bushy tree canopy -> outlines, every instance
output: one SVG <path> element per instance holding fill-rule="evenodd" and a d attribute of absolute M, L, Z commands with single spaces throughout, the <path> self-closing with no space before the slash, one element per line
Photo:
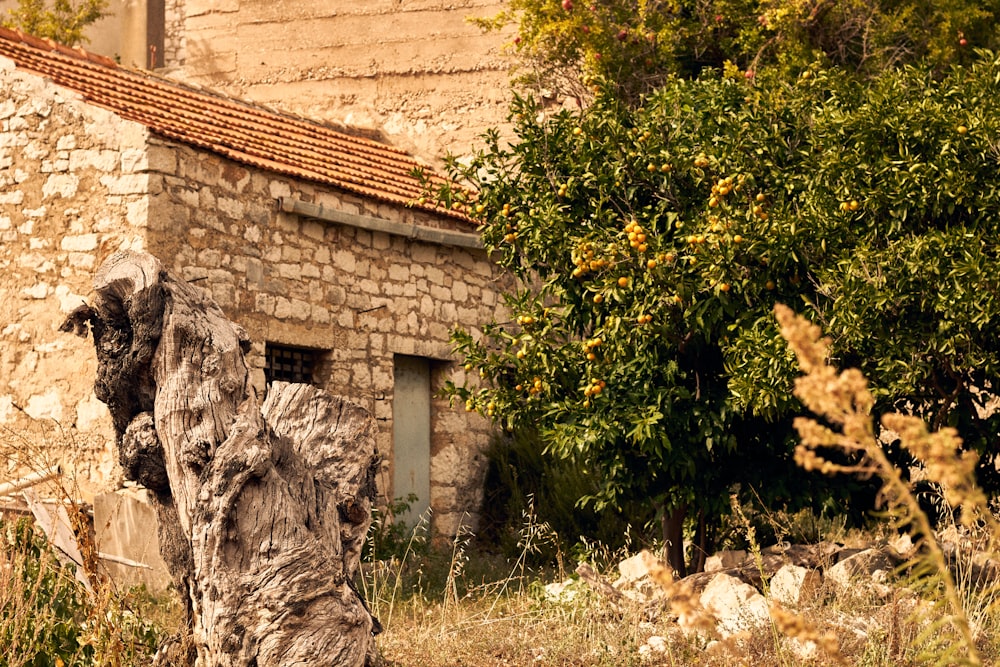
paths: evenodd
<path fill-rule="evenodd" d="M 1000 159 L 1000 60 L 986 53 L 975 63 L 936 77 L 929 67 L 888 71 L 865 84 L 839 70 L 807 69 L 797 79 L 707 75 L 695 80 L 672 78 L 636 106 L 603 92 L 583 112 L 547 115 L 531 99 L 518 99 L 512 108 L 516 139 L 509 145 L 493 133 L 485 150 L 466 167 L 453 163 L 454 177 L 475 187 L 442 194 L 482 223 L 484 243 L 519 282 L 509 296 L 511 320 L 456 334 L 457 349 L 483 385 L 451 386 L 452 395 L 511 430 L 530 425 L 539 430 L 546 450 L 559 457 L 577 456 L 599 469 L 605 484 L 592 500 L 598 504 L 645 497 L 670 512 L 719 513 L 735 483 L 786 501 L 795 493 L 787 485 L 794 364 L 771 316 L 775 302 L 784 302 L 823 325 L 841 365 L 859 366 L 874 383 L 880 411 L 904 405 L 944 423 L 963 422 L 969 444 L 984 449 L 996 441 L 996 420 L 981 414 L 990 382 L 1000 368 L 1000 190 L 995 177 Z"/>
<path fill-rule="evenodd" d="M 531 63 L 527 77 L 549 88 L 575 89 L 580 74 L 611 81 L 619 94 L 632 99 L 661 85 L 671 75 L 695 76 L 704 68 L 732 70 L 751 75 L 766 69 L 796 75 L 814 61 L 865 75 L 879 73 L 887 68 L 924 60 L 939 69 L 971 59 L 974 48 L 1000 47 L 1000 1 L 973 0 L 510 0 L 508 10 L 487 24 L 493 26 L 513 24 L 517 32 L 512 46 Z"/>

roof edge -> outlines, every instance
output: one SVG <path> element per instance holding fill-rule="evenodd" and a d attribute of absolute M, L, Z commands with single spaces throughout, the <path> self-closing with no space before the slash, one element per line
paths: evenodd
<path fill-rule="evenodd" d="M 71 47 L 0 25 L 0 48 L 1 54 L 12 60 L 15 68 L 45 78 L 57 86 L 80 93 L 86 103 L 109 110 L 128 120 L 139 123 L 163 138 L 207 150 L 238 162 L 377 199 L 387 204 L 448 218 L 473 229 L 478 226 L 462 205 L 446 207 L 436 200 L 434 191 L 448 180 L 436 170 L 399 147 L 345 131 L 321 120 L 278 110 L 216 90 L 140 68 L 125 67 L 110 58 L 92 53 L 81 47 Z M 171 101 L 192 102 L 193 107 L 208 105 L 229 117 L 247 119 L 280 136 L 289 123 L 293 129 L 302 128 L 293 140 L 276 139 L 260 134 L 265 139 L 252 146 L 242 144 L 243 135 L 220 135 L 211 128 L 199 127 L 192 131 L 192 118 L 200 109 L 189 107 L 179 114 L 152 106 L 149 96 L 166 91 Z M 343 164 L 338 158 L 329 164 L 340 165 L 344 174 L 315 168 L 317 163 L 304 165 L 278 157 L 282 152 L 275 153 L 273 161 L 278 168 L 259 164 L 267 155 L 261 152 L 274 147 L 267 144 L 280 144 L 321 158 L 324 147 L 332 147 L 348 156 Z M 408 177 L 403 171 L 413 169 Z"/>
<path fill-rule="evenodd" d="M 116 69 L 120 68 L 119 64 L 111 58 L 88 51 L 81 46 L 71 47 L 57 42 L 49 38 L 42 38 L 25 33 L 18 29 L 6 28 L 0 25 L 0 38 L 22 43 L 33 48 L 53 52 L 87 61 L 107 67 Z"/>

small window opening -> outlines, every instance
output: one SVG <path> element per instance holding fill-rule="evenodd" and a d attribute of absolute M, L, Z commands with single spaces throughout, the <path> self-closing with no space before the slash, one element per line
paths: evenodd
<path fill-rule="evenodd" d="M 265 361 L 264 372 L 267 383 L 278 381 L 297 383 L 314 384 L 314 372 L 320 356 L 320 350 L 267 343 L 265 350 Z"/>

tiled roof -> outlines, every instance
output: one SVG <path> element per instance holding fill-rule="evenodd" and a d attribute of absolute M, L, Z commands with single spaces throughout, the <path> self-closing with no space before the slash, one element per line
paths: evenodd
<path fill-rule="evenodd" d="M 196 146 L 248 165 L 336 187 L 387 202 L 424 208 L 462 218 L 460 214 L 419 204 L 424 185 L 412 173 L 420 164 L 406 153 L 385 144 L 340 132 L 324 125 L 186 85 L 143 71 L 126 69 L 105 57 L 0 27 L 0 55 L 12 59 L 17 67 L 48 78 L 58 85 L 80 93 L 89 103 L 109 110 L 126 119 L 143 124 L 156 133 L 176 141 Z"/>

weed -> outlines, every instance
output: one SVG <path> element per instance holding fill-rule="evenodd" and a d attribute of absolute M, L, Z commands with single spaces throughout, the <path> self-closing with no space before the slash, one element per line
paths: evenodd
<path fill-rule="evenodd" d="M 922 649 L 922 658 L 937 664 L 984 665 L 977 641 L 973 612 L 985 608 L 978 602 L 971 606 L 969 591 L 976 587 L 963 586 L 950 567 L 948 559 L 917 496 L 904 473 L 893 465 L 880 445 L 871 416 L 874 401 L 863 375 L 854 368 L 839 372 L 828 363 L 828 342 L 822 338 L 819 328 L 782 305 L 774 309 L 784 335 L 805 374 L 796 381 L 795 393 L 807 407 L 826 421 L 800 417 L 794 422 L 802 440 L 796 451 L 796 461 L 806 469 L 830 474 L 843 473 L 879 477 L 886 511 L 898 529 L 907 530 L 917 545 L 913 556 L 900 570 L 907 573 L 907 585 L 927 603 L 916 611 L 923 630 L 910 642 Z M 960 526 L 968 530 L 981 529 L 982 553 L 995 558 L 1000 537 L 1000 523 L 990 509 L 987 497 L 975 482 L 976 452 L 962 450 L 961 439 L 952 427 L 931 433 L 922 419 L 892 412 L 882 417 L 882 426 L 898 435 L 901 445 L 921 463 L 925 478 L 940 487 L 945 505 L 956 510 Z M 833 461 L 826 452 L 839 452 L 848 456 L 848 463 Z M 994 608 L 994 594 L 987 593 L 985 610 Z"/>
<path fill-rule="evenodd" d="M 419 527 L 422 531 L 425 526 L 411 526 L 398 518 L 409 513 L 413 503 L 418 499 L 414 493 L 405 498 L 400 497 L 387 504 L 385 508 L 375 507 L 372 511 L 372 521 L 362 551 L 362 561 L 373 561 L 394 557 L 401 558 L 408 549 L 425 543 L 421 536 L 415 544 L 413 538 Z"/>
<path fill-rule="evenodd" d="M 129 667 L 148 664 L 167 628 L 177 625 L 177 602 L 170 598 L 156 599 L 139 589 L 119 591 L 97 571 L 98 552 L 86 508 L 74 500 L 79 494 L 71 480 L 59 475 L 41 485 L 66 508 L 82 559 L 82 566 L 63 561 L 36 525 L 25 517 L 0 522 L 0 667 L 72 665 L 76 666 Z M 80 446 L 57 425 L 32 421 L 29 428 L 19 431 L 0 426 L 0 457 L 9 475 L 23 476 L 30 473 L 47 479 L 58 468 L 52 455 L 59 450 L 66 461 L 82 454 Z M 85 588 L 77 578 L 77 568 L 81 566 L 92 588 Z"/>
<path fill-rule="evenodd" d="M 62 564 L 44 537 L 37 532 L 29 520 L 0 523 L 0 616 L 0 653 L 4 667 L 63 665 L 126 667 L 146 663 L 155 651 L 160 637 L 160 629 L 143 618 L 142 609 L 129 594 L 121 595 L 106 586 L 91 596 L 76 579 L 73 566 Z"/>
<path fill-rule="evenodd" d="M 413 571 L 409 564 L 426 548 L 430 516 L 429 509 L 411 530 L 401 528 L 398 533 L 391 527 L 385 529 L 385 522 L 391 522 L 392 516 L 380 515 L 376 517 L 369 532 L 366 552 L 371 560 L 362 563 L 360 575 L 360 587 L 373 615 L 385 625 L 391 623 L 396 606 L 404 592 L 404 588 L 410 591 L 422 591 L 422 569 L 418 567 Z M 384 559 L 375 559 L 375 555 L 387 550 L 378 542 L 386 536 L 390 536 L 392 547 Z M 398 541 L 403 534 L 407 536 L 405 541 Z M 416 583 L 408 582 L 412 578 Z"/>

